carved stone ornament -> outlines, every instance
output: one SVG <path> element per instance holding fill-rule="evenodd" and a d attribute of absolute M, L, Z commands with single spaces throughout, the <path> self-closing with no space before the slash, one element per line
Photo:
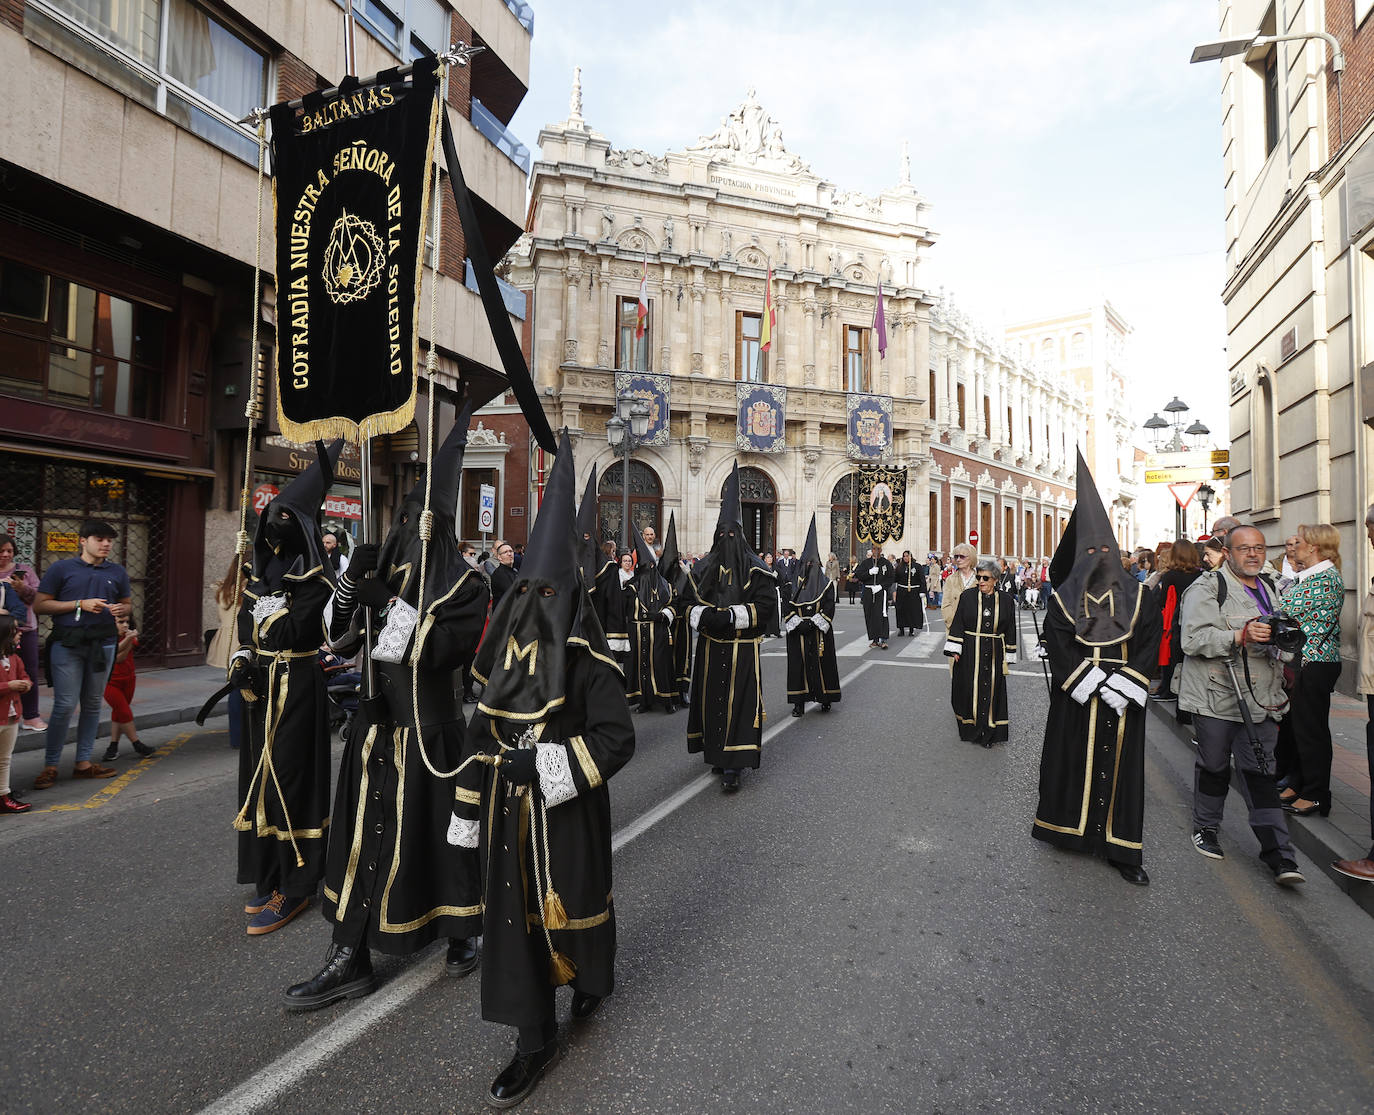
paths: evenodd
<path fill-rule="evenodd" d="M 599 367 L 610 367 L 610 350 L 609 341 L 603 338 L 598 342 L 598 353 L 597 358 Z"/>
<path fill-rule="evenodd" d="M 803 453 L 804 473 L 805 480 L 809 482 L 813 480 L 816 474 L 818 463 L 821 455 L 819 450 L 814 448 L 806 448 Z"/>
<path fill-rule="evenodd" d="M 639 149 L 609 150 L 605 158 L 606 165 L 611 167 L 639 169 L 655 175 L 666 176 L 668 172 L 668 163 L 666 157 L 653 155 Z"/>
<path fill-rule="evenodd" d="M 967 484 L 971 479 L 970 474 L 960 461 L 950 472 L 950 480 L 953 481 Z"/>
<path fill-rule="evenodd" d="M 767 260 L 765 256 L 759 249 L 752 247 L 746 247 L 739 252 L 739 262 L 747 266 L 763 267 L 767 265 Z"/>
<path fill-rule="evenodd" d="M 703 371 L 703 354 L 699 352 L 693 352 L 691 355 L 690 366 L 691 374 L 699 376 Z"/>
<path fill-rule="evenodd" d="M 564 363 L 574 363 L 577 361 L 578 349 L 578 341 L 573 338 L 566 338 L 564 344 Z"/>
<path fill-rule="evenodd" d="M 786 149 L 781 127 L 757 101 L 755 91 L 751 86 L 744 102 L 722 120 L 716 132 L 701 137 L 697 143 L 685 149 L 691 153 L 704 154 L 716 163 L 734 163 L 799 173 L 812 174 L 810 167 Z"/>
<path fill-rule="evenodd" d="M 706 440 L 691 439 L 688 443 L 689 468 L 692 474 L 698 474 L 703 466 L 706 447 Z"/>
<path fill-rule="evenodd" d="M 504 434 L 499 439 L 496 431 L 485 428 L 484 424 L 480 419 L 476 428 L 468 434 L 468 446 L 473 447 L 497 447 L 504 442 Z"/>

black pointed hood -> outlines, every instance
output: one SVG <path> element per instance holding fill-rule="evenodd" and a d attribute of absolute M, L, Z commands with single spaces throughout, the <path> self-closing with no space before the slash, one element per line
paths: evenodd
<path fill-rule="evenodd" d="M 484 687 L 478 708 L 498 721 L 516 725 L 543 721 L 564 702 L 569 648 L 580 647 L 611 664 L 615 664 L 586 589 L 579 565 L 579 539 L 575 531 L 574 461 L 568 433 L 565 428 L 517 579 L 504 595 L 492 617 L 472 669 Z"/>
<path fill-rule="evenodd" d="M 598 470 L 592 466 L 581 502 L 577 510 L 575 525 L 579 564 L 585 585 L 589 592 L 594 591 L 598 574 L 610 560 L 601 550 L 598 526 Z"/>
<path fill-rule="evenodd" d="M 671 589 L 660 568 L 658 558 L 644 539 L 638 527 L 631 521 L 632 540 L 636 557 L 636 568 L 632 583 L 634 591 L 640 603 L 652 616 L 671 604 L 672 593 Z"/>
<path fill-rule="evenodd" d="M 660 571 L 674 592 L 681 592 L 690 575 L 682 566 L 675 525 L 675 514 L 670 512 L 659 562 Z"/>
<path fill-rule="evenodd" d="M 815 602 L 825 591 L 830 584 L 818 548 L 816 515 L 813 513 L 802 553 L 799 560 L 793 590 L 793 601 L 799 604 Z"/>
<path fill-rule="evenodd" d="M 1142 593 L 1142 585 L 1123 568 L 1112 524 L 1081 452 L 1077 459 L 1077 502 L 1051 563 L 1051 579 L 1055 599 L 1074 625 L 1078 642 L 1095 647 L 1115 645 L 1132 635 Z"/>
<path fill-rule="evenodd" d="M 279 590 L 285 578 L 303 579 L 319 567 L 329 580 L 334 580 L 333 568 L 322 546 L 321 506 L 334 478 L 335 467 L 343 448 L 342 438 L 329 446 L 316 442 L 316 462 L 290 482 L 269 504 L 259 517 L 255 530 L 252 567 L 254 578 L 269 591 Z"/>
<path fill-rule="evenodd" d="M 747 541 L 742 522 L 738 463 L 736 461 L 722 488 L 720 509 L 712 549 L 698 561 L 693 573 L 699 599 L 705 604 L 722 607 L 745 602 L 749 582 L 755 575 L 776 578 L 776 573 L 762 561 Z"/>
<path fill-rule="evenodd" d="M 425 505 L 425 484 L 422 478 L 400 503 L 378 556 L 378 576 L 386 580 L 392 592 L 414 607 L 419 605 L 419 580 L 423 563 L 426 573 L 424 600 L 427 611 L 444 598 L 472 567 L 463 559 L 456 533 L 456 498 L 471 416 L 471 405 L 464 407 L 457 421 L 435 453 L 431 470 L 430 505 L 432 525 L 428 556 L 425 562 L 419 528 Z"/>

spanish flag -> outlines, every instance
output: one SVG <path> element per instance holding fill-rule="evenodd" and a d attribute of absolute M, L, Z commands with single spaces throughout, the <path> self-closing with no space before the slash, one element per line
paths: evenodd
<path fill-rule="evenodd" d="M 635 336 L 637 340 L 645 336 L 649 310 L 647 294 L 647 256 L 644 261 L 638 299 L 636 331 Z"/>
<path fill-rule="evenodd" d="M 771 295 L 771 266 L 767 272 L 765 296 L 765 308 L 760 331 L 760 350 L 764 352 L 769 351 L 776 322 L 776 314 Z"/>

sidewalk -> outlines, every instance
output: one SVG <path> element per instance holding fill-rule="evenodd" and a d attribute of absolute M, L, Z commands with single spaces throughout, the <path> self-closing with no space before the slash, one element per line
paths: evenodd
<path fill-rule="evenodd" d="M 140 729 L 192 722 L 203 703 L 225 683 L 222 668 L 202 665 L 175 669 L 152 669 L 138 673 L 136 693 L 132 704 L 136 723 Z M 46 732 L 20 731 L 15 750 L 17 754 L 41 749 L 45 746 Z M 40 715 L 47 721 L 53 704 L 52 689 L 42 685 L 40 696 Z M 102 704 L 102 717 L 97 740 L 108 740 L 111 728 L 108 705 Z M 227 702 L 222 701 L 213 711 L 206 725 L 212 728 L 223 727 L 214 718 L 227 716 Z M 76 741 L 78 714 L 74 712 L 66 741 L 69 745 Z"/>
<path fill-rule="evenodd" d="M 1371 848 L 1370 809 L 1371 786 L 1365 748 L 1366 703 L 1337 692 L 1333 695 L 1330 721 L 1333 739 L 1332 788 L 1333 803 L 1330 817 L 1287 817 L 1293 843 L 1364 910 L 1374 916 L 1374 883 L 1355 881 L 1330 869 L 1334 860 L 1364 858 Z M 1175 703 L 1150 701 L 1150 707 L 1175 734 L 1181 746 L 1191 751 L 1191 729 L 1175 722 Z M 1238 799 L 1232 803 L 1232 809 L 1240 807 Z"/>

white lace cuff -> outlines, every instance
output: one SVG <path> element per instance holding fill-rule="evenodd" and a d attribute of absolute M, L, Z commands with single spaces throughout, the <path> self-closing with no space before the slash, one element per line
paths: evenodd
<path fill-rule="evenodd" d="M 670 607 L 666 607 L 659 613 L 670 625 L 674 623 L 676 618 L 674 610 Z"/>
<path fill-rule="evenodd" d="M 792 615 L 785 621 L 785 631 L 789 634 L 797 628 L 803 621 L 803 617 L 796 615 Z"/>
<path fill-rule="evenodd" d="M 1124 697 L 1132 701 L 1140 707 L 1145 707 L 1148 695 L 1145 688 L 1120 673 L 1115 673 L 1107 681 L 1107 685 L 1118 692 Z"/>
<path fill-rule="evenodd" d="M 827 617 L 822 614 L 818 613 L 810 618 L 813 624 L 820 630 L 824 632 L 830 630 L 830 622 Z"/>
<path fill-rule="evenodd" d="M 418 620 L 418 611 L 397 596 L 389 605 L 385 624 L 378 636 L 371 657 L 379 662 L 401 663 L 409 646 Z"/>
<path fill-rule="evenodd" d="M 1008 664 L 1014 664 L 1018 662 L 1018 656 L 1016 648 L 1011 648 L 1006 652 L 1005 661 Z"/>
<path fill-rule="evenodd" d="M 535 764 L 543 797 L 547 806 L 552 807 L 571 799 L 578 793 L 572 774 L 567 749 L 562 743 L 541 743 L 536 744 L 537 750 Z"/>
<path fill-rule="evenodd" d="M 1106 680 L 1106 674 L 1099 668 L 1094 665 L 1070 693 L 1071 698 L 1084 706 L 1097 690 L 1101 683 Z"/>
<path fill-rule="evenodd" d="M 260 626 L 266 619 L 280 611 L 285 610 L 288 606 L 286 594 L 274 594 L 257 599 L 253 605 L 252 612 L 255 625 Z"/>
<path fill-rule="evenodd" d="M 943 649 L 944 655 L 960 655 L 962 652 L 962 641 L 953 639 L 947 639 Z"/>
<path fill-rule="evenodd" d="M 607 642 L 608 646 L 613 652 L 628 653 L 630 649 L 628 639 L 622 638 L 614 638 L 608 637 Z"/>
<path fill-rule="evenodd" d="M 449 845 L 471 849 L 477 848 L 479 836 L 479 823 L 477 819 L 469 820 L 463 819 L 454 814 L 447 832 L 447 841 Z"/>
<path fill-rule="evenodd" d="M 733 618 L 733 622 L 735 630 L 744 630 L 750 625 L 749 614 L 745 605 L 730 605 L 730 611 Z"/>
<path fill-rule="evenodd" d="M 689 611 L 689 625 L 693 630 L 697 630 L 702 616 L 706 609 L 705 606 L 699 605 L 692 607 Z"/>

